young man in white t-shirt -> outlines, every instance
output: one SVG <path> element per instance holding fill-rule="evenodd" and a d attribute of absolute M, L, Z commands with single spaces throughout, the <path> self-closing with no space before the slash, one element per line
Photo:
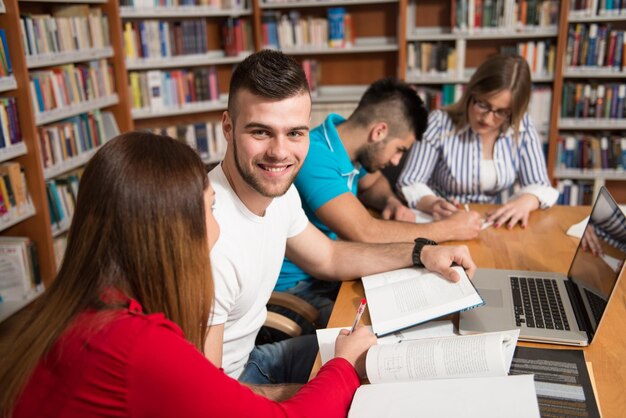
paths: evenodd
<path fill-rule="evenodd" d="M 215 285 L 215 304 L 210 323 L 205 353 L 210 360 L 231 375 L 269 397 L 280 399 L 286 392 L 269 392 L 255 385 L 267 383 L 303 383 L 307 380 L 317 348 L 314 336 L 300 337 L 258 347 L 254 346 L 255 338 L 266 317 L 266 304 L 276 282 L 285 255 L 310 274 L 322 280 L 348 280 L 375 273 L 409 266 L 414 263 L 438 272 L 451 280 L 458 280 L 457 274 L 450 266 L 455 263 L 466 268 L 471 276 L 475 268 L 466 246 L 439 246 L 407 243 L 370 244 L 332 241 L 307 221 L 293 182 L 308 152 L 311 101 L 305 76 L 298 62 L 277 51 L 264 50 L 250 56 L 237 66 L 231 78 L 228 108 L 222 117 L 223 129 L 228 145 L 224 161 L 208 174 L 216 194 L 214 212 L 221 229 L 221 236 L 211 253 Z"/>

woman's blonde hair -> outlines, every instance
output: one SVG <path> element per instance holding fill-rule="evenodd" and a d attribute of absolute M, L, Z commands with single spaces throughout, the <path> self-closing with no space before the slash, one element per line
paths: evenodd
<path fill-rule="evenodd" d="M 146 313 L 163 312 L 166 317 L 180 326 L 188 340 L 201 350 L 205 339 L 213 292 L 205 216 L 204 193 L 208 186 L 206 170 L 198 155 L 189 147 L 168 137 L 145 133 L 132 132 L 116 137 L 102 147 L 89 162 L 82 177 L 74 215 L 68 237 L 65 257 L 56 279 L 38 302 L 11 331 L 12 340 L 0 346 L 0 415 L 9 416 L 22 390 L 40 360 L 81 312 L 91 308 L 105 312 L 126 307 L 102 299 L 103 292 L 113 288 L 140 302 Z"/>
<path fill-rule="evenodd" d="M 531 79 L 529 66 L 523 57 L 515 55 L 494 55 L 481 64 L 471 78 L 460 100 L 444 109 L 449 115 L 457 130 L 464 128 L 469 122 L 468 113 L 472 98 L 480 99 L 487 98 L 502 91 L 507 90 L 511 91 L 511 115 L 509 120 L 504 124 L 503 129 L 510 127 L 514 129 L 516 140 L 521 121 L 528 108 L 531 90 Z"/>

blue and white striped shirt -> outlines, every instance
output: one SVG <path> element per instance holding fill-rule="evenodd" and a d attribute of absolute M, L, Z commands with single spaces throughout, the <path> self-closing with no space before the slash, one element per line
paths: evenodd
<path fill-rule="evenodd" d="M 482 157 L 482 143 L 478 135 L 469 126 L 457 131 L 447 112 L 440 110 L 435 110 L 429 114 L 428 126 L 422 140 L 414 143 L 398 181 L 397 186 L 413 209 L 421 198 L 428 195 L 434 195 L 433 189 L 438 189 L 445 193 L 447 198 L 453 198 L 462 203 L 499 203 L 502 191 L 509 192 L 517 181 L 521 187 L 515 194 L 530 193 L 538 198 L 542 208 L 551 207 L 558 199 L 558 191 L 550 186 L 546 168 L 545 160 L 538 135 L 527 113 L 521 121 L 517 143 L 512 128 L 499 136 L 495 143 L 493 155 L 497 179 L 495 190 L 482 190 L 480 175 L 480 164 Z"/>

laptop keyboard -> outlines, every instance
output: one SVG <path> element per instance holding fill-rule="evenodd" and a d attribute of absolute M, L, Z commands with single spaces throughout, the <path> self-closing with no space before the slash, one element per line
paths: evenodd
<path fill-rule="evenodd" d="M 562 330 L 571 330 L 566 316 L 558 288 L 556 280 L 541 278 L 510 277 L 513 300 L 516 325 L 519 326 L 525 325 L 526 327 Z"/>
<path fill-rule="evenodd" d="M 587 299 L 593 315 L 597 324 L 598 324 L 602 315 L 607 304 L 605 300 L 593 293 L 586 289 L 584 289 Z"/>

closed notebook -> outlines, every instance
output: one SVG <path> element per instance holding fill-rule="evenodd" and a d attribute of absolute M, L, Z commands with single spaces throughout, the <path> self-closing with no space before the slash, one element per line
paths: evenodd
<path fill-rule="evenodd" d="M 455 283 L 449 281 L 438 274 L 425 269 L 407 268 L 366 276 L 362 278 L 369 309 L 373 332 L 378 336 L 384 335 L 412 326 L 453 313 L 473 308 L 484 304 L 483 300 L 461 267 L 454 267 L 462 279 Z"/>

